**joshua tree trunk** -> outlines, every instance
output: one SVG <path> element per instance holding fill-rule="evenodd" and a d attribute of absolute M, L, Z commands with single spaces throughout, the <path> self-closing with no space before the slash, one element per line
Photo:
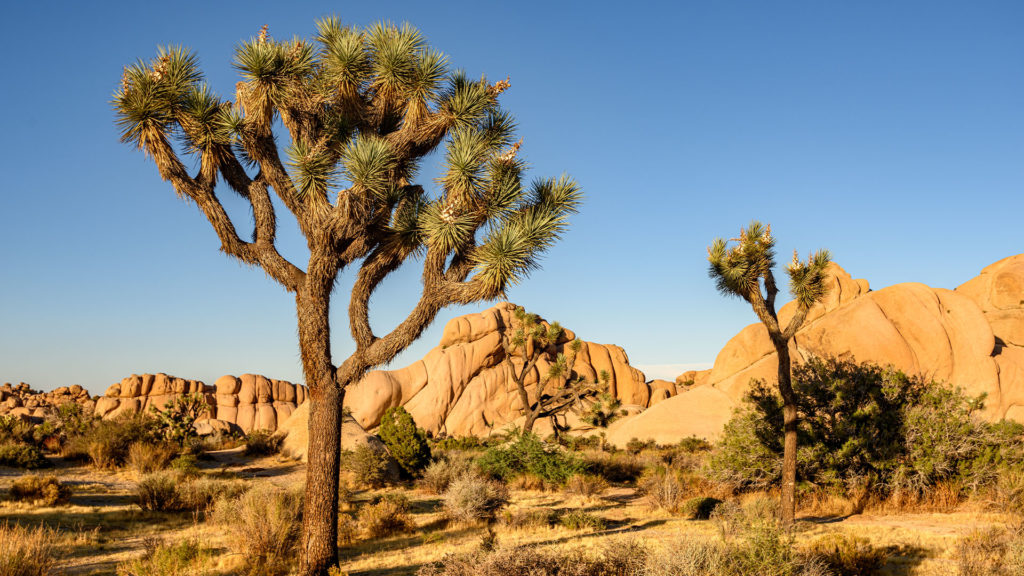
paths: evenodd
<path fill-rule="evenodd" d="M 311 256 L 310 269 L 305 286 L 296 294 L 299 340 L 304 372 L 310 397 L 308 460 L 303 513 L 303 531 L 304 539 L 300 562 L 302 575 L 321 575 L 337 562 L 337 521 L 340 456 L 341 418 L 344 388 L 339 386 L 331 360 L 329 320 L 329 303 L 334 281 L 334 274 L 316 274 L 317 264 Z"/>
<path fill-rule="evenodd" d="M 785 526 L 791 526 L 795 518 L 795 495 L 797 452 L 797 431 L 798 421 L 795 397 L 791 383 L 791 362 L 787 342 L 773 339 L 778 358 L 778 383 L 780 394 L 783 400 L 784 432 L 784 445 L 782 469 L 781 504 L 781 523 Z"/>

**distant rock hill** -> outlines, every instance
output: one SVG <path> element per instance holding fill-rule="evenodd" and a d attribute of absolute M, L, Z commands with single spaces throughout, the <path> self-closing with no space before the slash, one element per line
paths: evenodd
<path fill-rule="evenodd" d="M 502 303 L 481 312 L 462 316 L 449 321 L 445 327 L 440 343 L 422 359 L 402 369 L 371 372 L 347 391 L 345 404 L 351 408 L 355 420 L 365 429 L 376 428 L 386 408 L 402 405 L 410 412 L 418 425 L 435 434 L 444 433 L 450 436 L 483 435 L 499 431 L 520 419 L 522 406 L 505 355 L 501 339 L 511 337 L 514 304 Z M 628 410 L 639 411 L 675 394 L 675 384 L 658 380 L 653 387 L 647 383 L 643 372 L 631 366 L 624 350 L 618 346 L 584 342 L 573 369 L 581 376 L 594 380 L 603 370 L 610 375 L 610 391 Z M 547 372 L 549 361 L 542 359 L 527 379 L 528 391 L 532 395 L 540 374 Z M 570 330 L 566 330 L 558 346 L 559 352 L 577 336 Z"/>
<path fill-rule="evenodd" d="M 985 268 L 980 275 L 954 290 L 934 288 L 918 283 L 903 283 L 872 292 L 866 280 L 854 279 L 835 263 L 830 270 L 831 291 L 825 301 L 814 308 L 790 345 L 794 362 L 804 361 L 811 355 L 840 357 L 893 366 L 905 372 L 951 383 L 972 395 L 987 394 L 985 416 L 993 420 L 1004 418 L 1024 422 L 1024 254 L 1003 259 Z M 613 424 L 608 439 L 621 445 L 633 437 L 670 442 L 692 434 L 715 438 L 748 389 L 751 379 L 775 380 L 778 359 L 762 324 L 750 324 L 726 344 L 709 371 L 680 375 L 680 381 L 693 382 L 676 396 L 643 413 Z M 794 312 L 792 304 L 780 309 L 780 319 L 784 325 Z"/>

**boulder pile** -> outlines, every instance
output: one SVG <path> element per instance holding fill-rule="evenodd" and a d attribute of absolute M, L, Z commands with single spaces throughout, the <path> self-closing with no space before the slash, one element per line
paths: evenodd
<path fill-rule="evenodd" d="M 188 380 L 159 373 L 155 374 L 132 375 L 109 387 L 103 396 L 96 401 L 95 415 L 105 419 L 114 418 L 121 414 L 148 411 L 153 407 L 163 409 L 173 398 L 185 394 L 201 394 L 209 407 L 206 417 L 197 422 L 197 429 L 203 432 L 234 429 L 247 433 L 253 430 L 275 431 L 307 397 L 305 386 L 252 374 L 221 376 L 212 387 L 196 380 Z"/>
<path fill-rule="evenodd" d="M 522 403 L 518 395 L 502 342 L 511 337 L 514 303 L 501 303 L 482 312 L 455 318 L 446 325 L 440 343 L 422 359 L 404 368 L 391 371 L 372 371 L 347 391 L 345 402 L 357 422 L 366 430 L 374 429 L 387 408 L 401 405 L 412 415 L 417 425 L 434 434 L 444 433 L 451 436 L 482 435 L 500 431 L 521 418 Z M 642 372 L 631 366 L 624 350 L 617 346 L 584 342 L 573 367 L 576 373 L 592 381 L 603 372 L 608 373 L 610 393 L 621 400 L 626 410 L 637 411 L 675 395 L 674 383 L 658 382 L 649 386 Z M 547 372 L 550 363 L 542 358 L 527 379 L 527 389 L 532 397 L 540 375 Z M 569 329 L 556 346 L 560 352 L 576 337 Z"/>
<path fill-rule="evenodd" d="M 60 387 L 50 392 L 42 392 L 34 390 L 26 383 L 22 382 L 17 385 L 6 383 L 0 388 L 0 415 L 7 415 L 25 418 L 44 418 L 60 405 L 72 402 L 80 404 L 88 411 L 93 410 L 95 402 L 84 388 L 78 385 L 67 387 Z"/>

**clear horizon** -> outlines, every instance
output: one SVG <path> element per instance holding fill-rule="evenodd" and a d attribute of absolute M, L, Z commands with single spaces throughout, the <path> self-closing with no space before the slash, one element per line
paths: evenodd
<path fill-rule="evenodd" d="M 178 3 L 174 12 L 144 3 L 22 3 L 8 8 L 10 29 L 0 41 L 10 58 L 7 87 L 0 96 L 7 114 L 2 152 L 5 181 L 0 201 L 0 383 L 23 381 L 40 390 L 81 383 L 95 395 L 132 373 L 161 372 L 210 383 L 220 375 L 249 372 L 301 383 L 293 298 L 264 276 L 223 256 L 211 228 L 195 207 L 179 200 L 143 154 L 120 143 L 109 101 L 125 64 L 153 57 L 157 45 L 180 44 L 194 49 L 213 90 L 230 97 L 237 75 L 231 66 L 234 46 L 266 24 L 275 38 L 312 37 L 315 19 L 331 14 L 360 27 L 382 20 L 410 23 L 469 75 L 512 79 L 502 103 L 519 121 L 529 179 L 568 173 L 581 183 L 586 199 L 570 230 L 527 282 L 508 291 L 508 299 L 573 330 L 584 340 L 620 345 L 648 378 L 673 378 L 675 367 L 709 366 L 729 338 L 757 319 L 744 302 L 719 296 L 706 273 L 705 248 L 716 237 L 732 237 L 753 218 L 772 223 L 780 261 L 823 247 L 855 278 L 866 278 L 874 289 L 909 281 L 952 289 L 977 275 L 985 266 L 1022 251 L 1019 216 L 1024 206 L 1024 35 L 1024 4 L 917 2 L 840 5 L 800 2 L 771 6 L 756 2 L 589 4 L 451 2 L 441 7 L 411 2 L 345 3 Z M 418 273 L 409 267 L 386 282 L 374 299 L 373 325 L 381 332 L 400 321 L 418 296 Z M 339 364 L 352 349 L 346 314 L 351 271 L 338 283 L 332 314 L 334 361 Z M 408 366 L 436 345 L 447 320 L 491 305 L 449 308 L 390 368 Z M 303 245 L 292 223 L 280 215 L 282 251 L 302 262 Z M 238 222 L 247 222 L 238 204 L 230 207 Z M 431 165 L 420 179 L 430 185 Z"/>

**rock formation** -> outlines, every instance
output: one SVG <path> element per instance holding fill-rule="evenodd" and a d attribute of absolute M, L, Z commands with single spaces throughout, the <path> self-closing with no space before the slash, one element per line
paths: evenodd
<path fill-rule="evenodd" d="M 403 405 L 419 426 L 433 433 L 444 433 L 455 436 L 483 435 L 500 430 L 520 417 L 522 405 L 505 359 L 502 338 L 509 337 L 513 304 L 501 303 L 482 312 L 453 319 L 446 326 L 439 346 L 431 350 L 424 358 L 405 368 L 391 371 L 372 371 L 347 391 L 345 403 L 352 411 L 356 421 L 366 430 L 376 428 L 386 408 Z M 652 394 L 643 373 L 631 366 L 624 351 L 618 346 L 584 342 L 574 368 L 578 374 L 592 380 L 597 379 L 602 371 L 608 373 L 611 393 L 622 401 L 626 408 L 641 409 L 650 405 Z M 531 394 L 540 374 L 547 370 L 548 364 L 541 360 L 527 381 Z M 660 401 L 674 393 L 674 389 L 659 383 L 654 389 Z M 561 347 L 576 337 L 567 329 Z"/>
<path fill-rule="evenodd" d="M 80 404 L 88 413 L 93 410 L 95 403 L 87 391 L 78 385 L 60 387 L 50 392 L 41 392 L 34 390 L 27 384 L 23 382 L 15 386 L 6 382 L 0 389 L 0 415 L 9 415 L 24 418 L 44 418 L 53 412 L 60 405 L 71 402 Z"/>
<path fill-rule="evenodd" d="M 836 264 L 831 265 L 831 290 L 825 301 L 814 308 L 790 345 L 794 362 L 802 362 L 812 355 L 841 357 L 896 367 L 905 372 L 956 385 L 970 395 L 987 394 L 985 415 L 990 419 L 1011 418 L 1024 422 L 1024 307 L 1024 254 L 999 261 L 954 291 L 912 283 L 899 284 L 871 292 L 867 281 L 854 279 Z M 729 418 L 722 405 L 730 409 L 742 401 L 752 379 L 774 381 L 778 362 L 764 327 L 758 322 L 743 329 L 721 349 L 710 372 L 680 375 L 696 382 L 685 391 L 650 410 L 617 425 L 638 434 L 656 429 L 662 436 L 679 438 L 694 434 L 713 438 Z M 779 311 L 780 320 L 785 325 L 794 311 L 790 303 Z M 694 419 L 665 417 L 674 411 L 702 416 Z M 616 440 L 628 441 L 628 431 L 615 434 Z M 717 413 L 718 425 L 707 420 Z M 704 392 L 708 386 L 721 394 Z"/>
<path fill-rule="evenodd" d="M 247 433 L 253 430 L 275 431 L 306 398 L 305 386 L 246 373 L 238 377 L 227 375 L 218 379 L 213 387 L 200 381 L 183 379 L 160 373 L 154 374 L 132 375 L 109 387 L 103 396 L 96 401 L 95 415 L 107 419 L 123 414 L 149 411 L 151 407 L 164 408 L 176 395 L 201 393 L 210 407 L 208 418 L 197 422 L 197 429 L 215 431 L 235 427 Z"/>

